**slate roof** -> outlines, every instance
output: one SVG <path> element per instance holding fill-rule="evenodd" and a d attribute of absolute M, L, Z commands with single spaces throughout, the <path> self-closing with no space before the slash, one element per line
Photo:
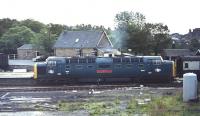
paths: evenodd
<path fill-rule="evenodd" d="M 200 50 L 199 48 L 195 54 L 196 56 L 200 56 Z"/>
<path fill-rule="evenodd" d="M 54 46 L 54 48 L 96 48 L 99 41 L 100 41 L 101 37 L 104 32 L 105 31 L 64 31 L 60 36 L 56 42 Z"/>
<path fill-rule="evenodd" d="M 24 49 L 22 50 L 27 49 L 33 49 L 33 45 L 31 44 L 25 44 L 20 47 L 16 49 L 20 50 L 18 49 Z"/>
<path fill-rule="evenodd" d="M 200 56 L 185 56 L 181 58 L 183 59 L 181 60 L 186 61 L 200 61 Z"/>
<path fill-rule="evenodd" d="M 188 49 L 164 49 L 164 56 L 186 56 L 193 55 L 195 54 Z"/>

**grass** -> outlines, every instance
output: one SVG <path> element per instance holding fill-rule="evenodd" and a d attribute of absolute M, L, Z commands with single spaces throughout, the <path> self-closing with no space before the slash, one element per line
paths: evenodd
<path fill-rule="evenodd" d="M 83 103 L 81 102 L 73 102 L 59 101 L 57 104 L 58 110 L 61 111 L 72 111 L 79 110 L 83 109 Z"/>
<path fill-rule="evenodd" d="M 107 114 L 112 115 L 117 114 L 119 113 L 119 109 L 118 106 L 120 103 L 119 97 L 115 97 L 117 98 L 113 101 L 109 102 L 94 102 L 96 101 L 89 102 L 85 103 L 87 102 L 73 102 L 59 101 L 57 104 L 59 112 L 60 111 L 72 111 L 79 110 L 83 109 L 88 111 L 91 116 L 96 116 L 104 114 Z"/>
<path fill-rule="evenodd" d="M 128 116 L 134 114 L 146 114 L 152 116 L 171 116 L 171 115 L 175 116 L 179 116 L 181 115 L 186 116 L 190 115 L 191 116 L 195 116 L 199 114 L 200 112 L 200 104 L 199 102 L 195 103 L 186 103 L 182 102 L 182 94 L 180 93 L 176 94 L 178 95 L 170 96 L 154 97 L 150 96 L 140 97 L 140 99 L 150 98 L 152 100 L 145 104 L 138 104 L 138 98 L 134 97 L 133 97 L 129 100 L 128 101 L 125 109 L 123 110 L 119 109 L 122 102 L 120 101 L 120 97 L 116 97 L 113 101 L 109 101 L 105 102 L 101 101 L 95 101 L 95 100 L 88 102 L 71 102 L 61 101 L 57 102 L 58 110 L 63 111 L 65 111 L 84 110 L 88 111 L 91 116 L 108 115 L 113 115 L 113 116 L 117 114 L 121 116 Z"/>
<path fill-rule="evenodd" d="M 190 115 L 194 115 L 194 116 L 199 114 L 200 112 L 200 103 L 184 103 L 182 102 L 182 98 L 181 94 L 178 94 L 174 96 L 166 96 L 151 98 L 151 102 L 146 104 L 140 105 L 138 105 L 136 98 L 133 97 L 128 104 L 126 109 L 125 114 L 129 115 L 134 113 L 137 114 L 147 114 L 151 116 L 178 116 L 183 115 L 187 116 Z"/>

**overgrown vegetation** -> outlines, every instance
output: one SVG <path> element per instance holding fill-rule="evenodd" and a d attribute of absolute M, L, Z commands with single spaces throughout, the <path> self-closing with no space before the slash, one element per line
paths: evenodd
<path fill-rule="evenodd" d="M 128 99 L 126 107 L 126 108 L 122 110 L 120 106 L 122 102 L 121 102 L 119 97 L 116 97 L 113 101 L 109 101 L 105 102 L 101 101 L 95 102 L 96 101 L 86 102 L 70 102 L 62 101 L 58 102 L 57 107 L 58 105 L 58 110 L 63 111 L 67 111 L 84 110 L 88 111 L 91 116 L 108 115 L 115 115 L 117 114 L 121 116 L 128 116 L 134 114 L 138 114 L 138 115 L 142 114 L 146 114 L 152 116 L 169 116 L 174 115 L 172 116 L 187 115 L 195 115 L 199 114 L 199 109 L 200 103 L 183 103 L 182 100 L 181 94 L 178 94 L 174 96 L 173 96 L 151 97 L 151 100 L 146 103 L 142 104 L 138 104 L 138 100 L 144 99 L 146 97 L 143 97 L 139 99 L 135 97 L 132 97 L 129 101 Z"/>
<path fill-rule="evenodd" d="M 120 103 L 119 99 L 117 96 L 116 99 L 112 102 L 87 102 L 89 103 L 81 102 L 71 102 L 59 101 L 57 105 L 58 106 L 58 110 L 63 111 L 69 111 L 82 110 L 80 109 L 87 110 L 90 114 L 91 115 L 93 116 L 98 115 L 107 114 L 111 115 L 120 113 L 120 111 L 118 107 L 118 106 Z"/>

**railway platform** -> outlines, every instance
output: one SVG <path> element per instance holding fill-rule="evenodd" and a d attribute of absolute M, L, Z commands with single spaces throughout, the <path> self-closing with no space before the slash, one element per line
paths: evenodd
<path fill-rule="evenodd" d="M 34 73 L 32 72 L 0 72 L 0 79 L 5 78 L 32 78 Z"/>

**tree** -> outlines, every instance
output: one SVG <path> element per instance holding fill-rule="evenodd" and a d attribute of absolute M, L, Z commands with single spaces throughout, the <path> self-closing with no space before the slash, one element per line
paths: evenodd
<path fill-rule="evenodd" d="M 115 20 L 117 24 L 114 35 L 115 43 L 113 44 L 117 45 L 120 43 L 121 45 L 117 47 L 121 47 L 127 49 L 127 48 L 130 49 L 136 53 L 134 54 L 144 54 L 142 55 L 150 54 L 153 52 L 154 52 L 156 56 L 162 49 L 167 48 L 171 41 L 170 42 L 171 39 L 169 37 L 169 31 L 167 26 L 160 23 L 153 24 L 145 22 L 145 16 L 141 14 L 136 12 L 137 13 L 129 12 L 125 11 L 120 13 L 115 16 Z"/>
<path fill-rule="evenodd" d="M 0 41 L 1 47 L 0 51 L 5 53 L 12 54 L 16 53 L 17 52 L 17 48 L 21 46 L 26 43 L 30 43 L 30 41 L 35 39 L 35 37 L 36 37 L 34 32 L 29 29 L 28 27 L 24 26 L 15 26 L 17 27 L 9 28 L 9 30 L 5 33 L 4 33 Z"/>
<path fill-rule="evenodd" d="M 151 38 L 149 39 L 152 39 L 148 42 L 150 42 L 150 46 L 155 55 L 159 55 L 157 54 L 161 52 L 161 50 L 162 50 L 169 47 L 169 46 L 171 42 L 171 38 L 169 36 L 169 30 L 167 26 L 162 24 L 163 23 L 150 24 L 152 23 L 146 23 L 145 27 L 148 29 L 151 34 Z"/>
<path fill-rule="evenodd" d="M 137 29 L 137 28 L 135 29 L 134 27 L 130 27 L 132 28 L 128 30 L 131 30 L 127 33 L 129 33 L 129 38 L 127 42 L 128 42 L 127 48 L 128 47 L 130 49 L 132 49 L 135 53 L 136 54 L 141 54 L 145 55 L 150 54 L 150 43 L 149 45 L 150 41 L 150 35 L 149 30 L 145 29 Z"/>
<path fill-rule="evenodd" d="M 0 37 L 10 28 L 19 21 L 16 21 L 18 20 L 6 18 L 4 19 L 0 19 Z"/>
<path fill-rule="evenodd" d="M 200 41 L 199 43 L 198 39 L 192 38 L 194 39 L 191 39 L 190 47 L 191 51 L 197 51 L 200 47 Z"/>
<path fill-rule="evenodd" d="M 67 26 L 62 25 L 58 24 L 52 24 L 52 23 L 48 25 L 50 27 L 46 27 L 50 29 L 51 34 L 55 34 L 57 37 L 64 31 Z"/>
<path fill-rule="evenodd" d="M 42 23 L 38 21 L 36 21 L 32 19 L 28 19 L 21 21 L 19 24 L 19 26 L 25 26 L 29 28 L 34 32 L 36 33 L 40 33 L 40 32 L 44 27 L 45 29 L 45 25 Z"/>
<path fill-rule="evenodd" d="M 120 43 L 121 45 L 116 46 L 122 48 L 128 49 L 126 48 L 132 49 L 137 55 L 137 53 L 141 53 L 146 54 L 147 50 L 148 49 L 145 49 L 147 45 L 146 43 L 148 43 L 148 34 L 149 34 L 148 30 L 145 29 L 145 16 L 137 12 L 136 13 L 130 12 L 125 11 L 120 13 L 115 16 L 115 22 L 117 23 L 116 32 L 117 36 L 115 35 L 117 43 L 113 43 L 115 44 L 119 44 Z"/>
<path fill-rule="evenodd" d="M 50 29 L 46 28 L 42 29 L 40 33 L 36 34 L 36 38 L 35 39 L 31 39 L 33 40 L 30 42 L 34 44 L 36 48 L 40 48 L 45 50 L 43 51 L 47 52 L 45 53 L 49 55 L 53 53 L 53 46 L 56 40 L 56 35 L 51 33 Z"/>

